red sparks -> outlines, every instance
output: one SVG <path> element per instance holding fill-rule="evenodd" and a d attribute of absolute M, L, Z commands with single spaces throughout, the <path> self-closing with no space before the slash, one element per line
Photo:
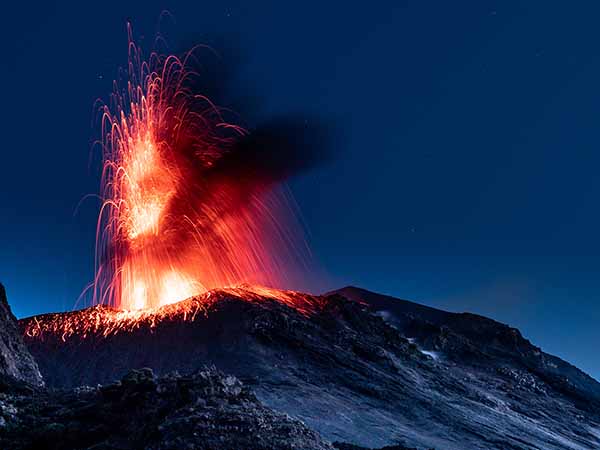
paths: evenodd
<path fill-rule="evenodd" d="M 124 332 L 130 332 L 136 329 L 152 329 L 163 322 L 175 321 L 192 322 L 198 317 L 207 316 L 212 306 L 226 298 L 259 304 L 264 302 L 275 301 L 291 307 L 304 316 L 310 316 L 323 308 L 323 298 L 293 291 L 285 291 L 256 286 L 240 286 L 210 291 L 174 304 L 170 304 L 153 309 L 133 310 L 119 310 L 100 305 L 85 309 L 66 313 L 51 313 L 24 319 L 24 327 L 23 334 L 29 338 L 43 340 L 48 336 L 66 341 L 70 338 L 105 337 Z"/>
<path fill-rule="evenodd" d="M 286 197 L 274 188 L 275 178 L 261 177 L 260 171 L 239 176 L 239 167 L 228 171 L 228 164 L 235 142 L 247 134 L 241 127 L 228 123 L 221 110 L 208 99 L 190 87 L 197 74 L 188 67 L 194 56 L 192 51 L 181 58 L 151 54 L 148 60 L 143 60 L 140 50 L 132 43 L 130 30 L 128 77 L 126 87 L 115 86 L 111 103 L 102 109 L 103 160 L 102 189 L 103 204 L 99 215 L 96 248 L 97 258 L 94 288 L 94 303 L 108 305 L 123 310 L 135 311 L 167 305 L 217 287 L 235 286 L 243 283 L 281 285 L 284 272 L 294 254 L 289 222 L 285 219 Z"/>

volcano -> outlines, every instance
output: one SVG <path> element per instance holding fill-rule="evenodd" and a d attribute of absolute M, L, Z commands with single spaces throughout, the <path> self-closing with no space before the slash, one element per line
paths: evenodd
<path fill-rule="evenodd" d="M 427 449 L 587 449 L 600 447 L 600 384 L 581 370 L 533 345 L 516 329 L 479 315 L 451 313 L 352 287 L 317 296 L 295 292 L 246 286 L 216 290 L 149 312 L 121 312 L 102 305 L 75 312 L 39 315 L 18 321 L 26 345 L 33 355 L 48 386 L 61 389 L 109 383 L 126 375 L 131 368 L 149 367 L 160 376 L 176 373 L 184 375 L 213 366 L 238 378 L 268 407 L 296 418 L 331 442 L 344 442 L 369 448 L 395 444 Z"/>

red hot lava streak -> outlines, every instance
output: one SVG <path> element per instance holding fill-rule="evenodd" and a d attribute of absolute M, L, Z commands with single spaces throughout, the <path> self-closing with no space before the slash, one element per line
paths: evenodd
<path fill-rule="evenodd" d="M 181 57 L 152 54 L 146 60 L 132 40 L 129 29 L 129 49 L 128 80 L 124 86 L 115 81 L 110 103 L 102 107 L 102 131 L 103 165 L 101 194 L 103 202 L 99 215 L 96 244 L 96 273 L 94 285 L 94 303 L 108 305 L 123 310 L 142 310 L 167 305 L 218 287 L 229 287 L 243 284 L 280 285 L 290 260 L 294 258 L 294 239 L 285 196 L 275 183 L 283 177 L 273 176 L 260 169 L 260 161 L 253 161 L 247 170 L 236 163 L 243 160 L 235 143 L 247 136 L 245 129 L 228 122 L 222 111 L 194 87 L 199 74 L 188 67 L 195 56 L 192 51 Z"/>

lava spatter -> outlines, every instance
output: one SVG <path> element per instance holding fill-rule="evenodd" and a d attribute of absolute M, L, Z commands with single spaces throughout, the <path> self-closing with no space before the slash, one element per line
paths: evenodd
<path fill-rule="evenodd" d="M 101 197 L 103 201 L 98 220 L 96 247 L 96 273 L 93 285 L 93 302 L 132 312 L 161 307 L 216 288 L 248 284 L 281 286 L 297 255 L 296 247 L 303 247 L 286 196 L 277 184 L 286 176 L 280 165 L 262 159 L 260 151 L 248 154 L 248 131 L 226 119 L 226 114 L 198 89 L 198 73 L 190 68 L 195 56 L 193 50 L 183 56 L 152 54 L 145 60 L 133 40 L 129 26 L 129 60 L 126 83 L 115 82 L 111 101 L 101 109 L 103 161 Z"/>

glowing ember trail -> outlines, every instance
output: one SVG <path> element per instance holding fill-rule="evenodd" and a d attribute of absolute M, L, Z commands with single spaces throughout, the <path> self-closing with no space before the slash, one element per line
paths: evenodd
<path fill-rule="evenodd" d="M 217 287 L 235 286 L 244 283 L 281 286 L 286 269 L 296 253 L 293 243 L 294 227 L 287 218 L 286 197 L 274 187 L 284 176 L 270 172 L 270 164 L 238 154 L 241 150 L 235 145 L 248 135 L 242 128 L 227 122 L 221 110 L 194 88 L 198 74 L 188 68 L 193 52 L 181 57 L 153 54 L 145 61 L 139 49 L 133 44 L 129 28 L 129 60 L 126 86 L 115 85 L 111 102 L 102 109 L 103 160 L 102 187 L 103 204 L 99 214 L 96 248 L 96 275 L 94 283 L 94 303 L 131 311 L 164 306 Z M 249 168 L 239 162 L 250 161 Z"/>
<path fill-rule="evenodd" d="M 325 303 L 324 298 L 292 291 L 286 291 L 256 286 L 242 285 L 242 286 L 213 290 L 177 303 L 167 305 L 151 310 L 146 309 L 133 311 L 119 310 L 100 305 L 82 310 L 64 313 L 51 313 L 25 319 L 24 335 L 31 339 L 59 338 L 63 341 L 73 338 L 105 337 L 137 329 L 154 328 L 164 322 L 192 322 L 203 316 L 207 316 L 212 307 L 227 299 L 262 304 L 275 301 L 291 307 L 304 316 L 309 316 L 320 311 Z"/>

